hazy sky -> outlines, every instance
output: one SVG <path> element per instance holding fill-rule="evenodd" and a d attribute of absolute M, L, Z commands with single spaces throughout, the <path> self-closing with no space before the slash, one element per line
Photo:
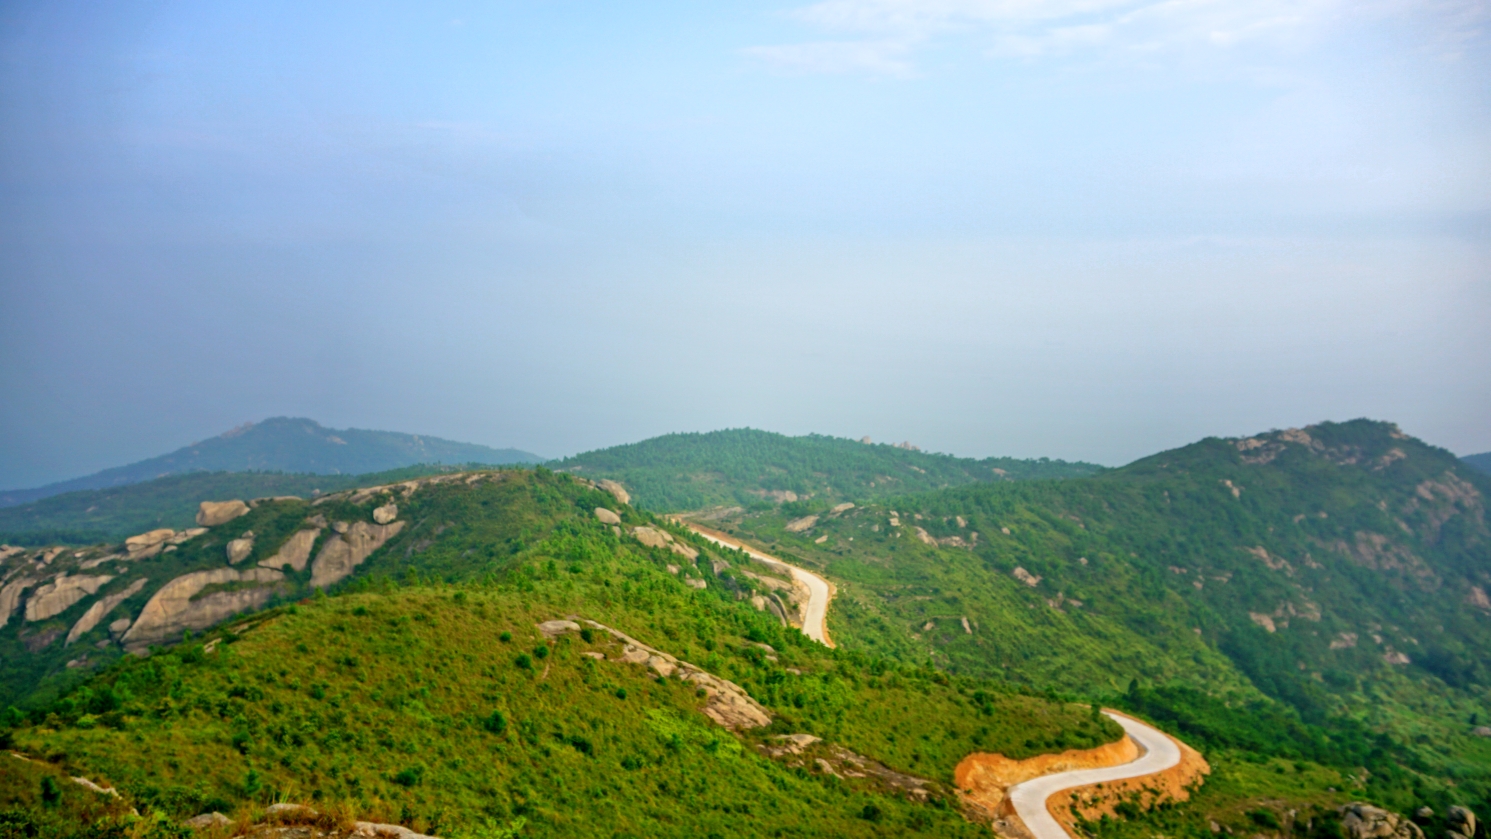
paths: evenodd
<path fill-rule="evenodd" d="M 1058 456 L 1115 464 L 1196 439 L 1363 416 L 1379 417 L 1460 454 L 1491 450 L 1491 10 L 1486 0 L 829 0 L 819 3 L 527 3 L 9 2 L 0 18 L 0 488 L 39 484 L 150 456 L 269 415 L 311 416 L 328 425 L 401 430 L 560 455 L 673 431 L 745 426 L 901 441 L 964 455 Z"/>

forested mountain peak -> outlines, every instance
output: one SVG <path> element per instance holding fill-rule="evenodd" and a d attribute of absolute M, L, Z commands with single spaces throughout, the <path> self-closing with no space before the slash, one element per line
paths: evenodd
<path fill-rule="evenodd" d="M 677 433 L 573 456 L 553 464 L 556 469 L 598 478 L 610 478 L 626 484 L 642 507 L 661 510 L 696 509 L 712 505 L 732 505 L 760 509 L 810 498 L 837 501 L 876 498 L 980 482 L 1079 477 L 1102 471 L 1097 464 L 1057 460 L 994 457 L 975 459 L 923 452 L 907 444 L 892 445 L 813 434 L 795 437 L 744 427 L 705 433 Z"/>

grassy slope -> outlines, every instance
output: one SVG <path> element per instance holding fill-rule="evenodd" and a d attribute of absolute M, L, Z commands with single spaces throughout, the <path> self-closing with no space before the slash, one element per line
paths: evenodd
<path fill-rule="evenodd" d="M 0 508 L 0 541 L 18 545 L 81 544 L 115 541 L 159 527 L 182 529 L 192 527 L 199 503 L 204 500 L 243 499 L 289 495 L 311 498 L 315 492 L 328 493 L 353 487 L 368 486 L 448 471 L 454 467 L 419 465 L 381 473 L 362 475 L 318 475 L 260 472 L 197 472 L 170 476 L 111 489 L 76 491 L 13 507 Z"/>
<path fill-rule="evenodd" d="M 515 662 L 540 644 L 533 623 L 575 612 L 601 621 L 743 685 L 778 717 L 768 734 L 808 731 L 914 774 L 948 782 L 957 759 L 979 747 L 1023 755 L 1099 743 L 1118 734 L 1112 725 L 1093 723 L 1082 706 L 1065 706 L 1007 688 L 824 649 L 740 603 L 729 575 L 696 592 L 664 569 L 679 556 L 646 548 L 596 523 L 589 511 L 609 499 L 561 475 L 519 472 L 500 483 L 423 488 L 404 508 L 416 525 L 377 555 L 339 596 L 281 607 L 269 618 L 207 654 L 199 641 L 145 660 L 126 659 L 9 732 L 13 745 L 117 785 L 139 803 L 179 815 L 211 807 L 231 809 L 288 795 L 452 835 L 471 833 L 486 819 L 528 818 L 528 835 L 576 835 L 598 824 L 617 835 L 976 835 L 952 809 L 909 803 L 782 767 L 755 754 L 752 738 L 733 737 L 697 712 L 702 700 L 682 682 L 648 680 L 641 667 L 589 660 L 579 653 L 601 647 L 571 636 L 529 670 Z M 483 724 L 496 710 L 507 723 L 500 733 Z M 758 640 L 777 647 L 779 662 L 763 657 Z M 869 804 L 882 813 L 877 822 L 860 818 Z M 632 523 L 650 519 L 623 508 Z"/>
<path fill-rule="evenodd" d="M 570 457 L 554 463 L 554 467 L 594 478 L 611 478 L 626 484 L 640 507 L 662 511 L 693 510 L 713 505 L 765 506 L 764 492 L 788 491 L 822 500 L 878 498 L 980 482 L 1037 478 L 1064 478 L 1095 474 L 1102 466 L 1045 459 L 989 458 L 978 460 L 907 450 L 884 444 L 866 445 L 852 440 L 816 435 L 791 437 L 749 428 L 704 433 L 674 434 Z"/>
<path fill-rule="evenodd" d="M 1484 806 L 1491 784 L 1491 742 L 1471 735 L 1469 719 L 1491 719 L 1487 649 L 1491 649 L 1491 617 L 1467 603 L 1472 585 L 1486 586 L 1488 545 L 1483 502 L 1491 483 L 1442 451 L 1395 435 L 1390 425 L 1356 422 L 1310 429 L 1325 451 L 1288 442 L 1268 464 L 1247 464 L 1230 441 L 1210 440 L 1087 480 L 992 485 L 945 490 L 826 518 L 810 531 L 790 535 L 781 527 L 796 510 L 743 518 L 734 530 L 821 568 L 841 584 L 830 629 L 844 643 L 961 672 L 1053 685 L 1136 707 L 1217 753 L 1239 750 L 1232 760 L 1268 755 L 1325 763 L 1340 770 L 1371 766 L 1370 794 L 1402 807 L 1421 800 L 1441 809 L 1451 799 Z M 934 537 L 981 535 L 975 549 L 925 546 L 913 533 L 917 525 Z M 1368 559 L 1357 553 L 1358 534 L 1381 534 L 1387 547 Z M 1017 566 L 1042 577 L 1034 588 L 1014 579 Z M 1413 664 L 1389 665 L 1387 651 L 1405 652 Z M 1277 631 L 1261 629 L 1249 614 L 1269 615 Z M 900 513 L 903 527 L 892 536 L 890 509 Z M 1453 502 L 1442 487 L 1474 491 Z M 1357 636 L 1356 647 L 1340 647 L 1343 632 Z M 961 626 L 964 615 L 978 628 L 971 636 Z M 1244 549 L 1267 549 L 1268 562 Z M 1382 460 L 1394 448 L 1406 458 Z"/>

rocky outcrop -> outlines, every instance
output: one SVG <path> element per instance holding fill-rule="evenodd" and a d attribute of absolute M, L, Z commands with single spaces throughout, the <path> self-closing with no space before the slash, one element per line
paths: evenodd
<path fill-rule="evenodd" d="M 145 587 L 147 580 L 142 578 L 135 581 L 122 591 L 104 597 L 95 602 L 74 625 L 66 637 L 65 646 L 73 643 L 80 637 L 90 631 L 107 615 L 115 608 L 129 598 L 135 595 Z"/>
<path fill-rule="evenodd" d="M 1012 573 L 1015 578 L 1028 586 L 1035 587 L 1040 583 L 1042 577 L 1031 573 L 1022 567 L 1016 567 Z"/>
<path fill-rule="evenodd" d="M 13 615 L 20 601 L 21 596 L 25 589 L 35 584 L 36 579 L 26 576 L 22 576 L 8 582 L 0 591 L 0 620 L 0 626 L 4 626 Z"/>
<path fill-rule="evenodd" d="M 127 553 L 127 559 L 132 560 L 152 557 L 160 553 L 168 541 L 176 535 L 174 530 L 167 528 L 163 528 L 130 537 L 125 540 L 125 546 Z"/>
<path fill-rule="evenodd" d="M 243 537 L 229 541 L 226 546 L 227 561 L 231 564 L 236 564 L 249 557 L 253 550 L 255 540 L 251 532 Z"/>
<path fill-rule="evenodd" d="M 1365 802 L 1354 802 L 1345 805 L 1338 810 L 1342 817 L 1341 825 L 1350 839 L 1423 839 L 1422 830 L 1410 820 L 1388 811 Z"/>
<path fill-rule="evenodd" d="M 1473 839 L 1477 830 L 1478 822 L 1474 813 L 1468 808 L 1453 804 L 1446 813 L 1446 821 L 1448 828 L 1445 839 Z"/>
<path fill-rule="evenodd" d="M 630 500 L 629 494 L 621 484 L 613 480 L 608 479 L 604 479 L 597 482 L 599 488 L 611 494 L 620 504 L 629 504 Z"/>
<path fill-rule="evenodd" d="M 220 568 L 186 574 L 171 581 L 156 592 L 121 640 L 128 651 L 140 654 L 150 645 L 176 639 L 186 631 L 206 629 L 235 614 L 264 606 L 279 588 L 276 584 L 284 579 L 283 573 L 265 568 L 252 568 L 241 571 L 230 568 Z M 198 597 L 199 593 L 210 585 L 247 584 L 243 587 L 220 590 Z"/>
<path fill-rule="evenodd" d="M 249 506 L 241 500 L 220 501 L 222 502 L 206 501 L 201 502 L 195 520 L 198 525 L 206 527 L 218 526 L 241 516 L 249 512 Z"/>
<path fill-rule="evenodd" d="M 619 631 L 594 621 L 586 620 L 585 624 L 608 634 L 623 645 L 623 653 L 612 661 L 645 665 L 660 678 L 674 677 L 693 684 L 706 695 L 702 712 L 718 724 L 732 730 L 754 728 L 770 725 L 772 721 L 770 713 L 737 685 L 659 650 L 654 649 Z M 537 625 L 546 637 L 556 637 L 573 627 L 578 631 L 579 623 L 555 620 Z"/>
<path fill-rule="evenodd" d="M 817 522 L 819 517 L 815 515 L 809 515 L 788 522 L 784 527 L 787 532 L 796 533 L 803 532 L 813 527 Z"/>
<path fill-rule="evenodd" d="M 298 531 L 287 540 L 274 555 L 260 561 L 258 565 L 262 567 L 281 569 L 287 566 L 295 571 L 302 571 L 308 562 L 315 542 L 321 532 L 321 528 L 307 528 Z"/>
<path fill-rule="evenodd" d="M 25 621 L 30 622 L 45 620 L 60 614 L 83 599 L 95 593 L 105 584 L 113 579 L 111 575 L 95 576 L 69 576 L 64 572 L 50 582 L 37 588 L 36 592 L 27 601 L 25 609 Z"/>
<path fill-rule="evenodd" d="M 371 554 L 400 532 L 407 522 L 397 521 L 390 524 L 373 525 L 363 522 L 348 524 L 344 522 L 333 522 L 333 528 L 338 533 L 326 541 L 313 563 L 311 586 L 318 588 L 327 587 L 347 577 Z"/>
<path fill-rule="evenodd" d="M 221 828 L 229 826 L 232 822 L 227 816 L 219 812 L 215 812 L 203 813 L 182 822 L 182 826 L 195 830 Z"/>
<path fill-rule="evenodd" d="M 598 520 L 604 524 L 617 525 L 621 524 L 621 519 L 618 514 L 608 509 L 602 507 L 598 507 L 594 509 L 594 514 Z"/>
<path fill-rule="evenodd" d="M 396 519 L 398 514 L 398 508 L 396 504 L 390 503 L 378 507 L 373 510 L 372 516 L 375 523 L 380 525 L 384 525 L 388 524 Z"/>
<path fill-rule="evenodd" d="M 641 526 L 632 529 L 631 534 L 642 544 L 649 547 L 665 547 L 670 540 L 665 532 L 651 527 Z"/>

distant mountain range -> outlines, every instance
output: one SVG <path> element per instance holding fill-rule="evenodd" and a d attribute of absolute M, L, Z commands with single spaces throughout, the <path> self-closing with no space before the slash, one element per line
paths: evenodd
<path fill-rule="evenodd" d="M 1462 461 L 1479 469 L 1484 472 L 1491 473 L 1491 452 L 1465 456 L 1461 458 Z"/>
<path fill-rule="evenodd" d="M 0 492 L 0 507 L 14 506 L 68 492 L 116 488 L 166 476 L 197 472 L 276 472 L 333 475 L 350 475 L 385 471 L 420 464 L 529 464 L 543 462 L 546 458 L 518 449 L 499 449 L 433 437 L 383 431 L 326 428 L 311 419 L 280 417 L 243 425 L 218 436 L 157 457 L 78 478 L 31 489 Z"/>

